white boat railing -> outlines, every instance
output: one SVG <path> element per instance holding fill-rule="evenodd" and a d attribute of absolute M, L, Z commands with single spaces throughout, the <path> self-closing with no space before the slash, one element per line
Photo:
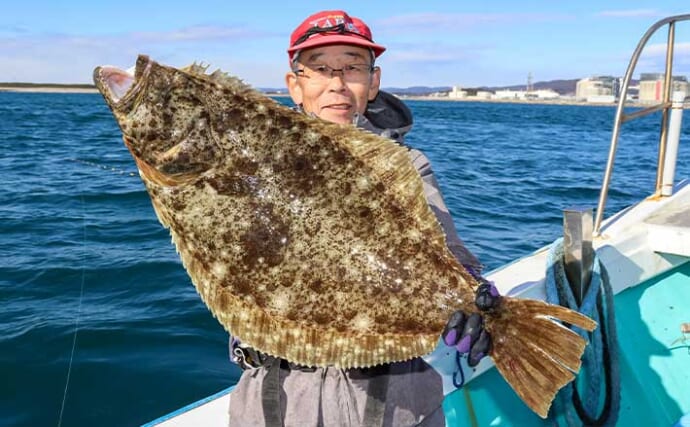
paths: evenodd
<path fill-rule="evenodd" d="M 677 145 L 673 148 L 678 141 L 681 120 L 676 113 L 674 120 L 670 120 L 670 112 L 671 108 L 682 112 L 683 100 L 672 102 L 673 64 L 673 59 L 675 40 L 675 28 L 677 22 L 690 20 L 690 14 L 685 14 L 665 18 L 657 22 L 648 29 L 638 44 L 629 63 L 621 88 L 615 116 L 608 159 L 596 213 L 593 231 L 594 235 L 599 235 L 605 208 L 621 126 L 625 122 L 662 110 L 661 129 L 659 143 L 659 149 L 655 195 L 660 197 L 669 196 L 668 186 L 669 178 L 672 186 L 673 182 L 673 176 L 669 176 L 670 169 L 675 169 L 675 154 L 677 154 Z M 627 114 L 624 111 L 627 94 L 632 77 L 642 51 L 651 37 L 661 28 L 668 24 L 668 32 L 662 101 L 658 104 Z M 678 127 L 670 132 L 670 124 Z M 670 153 L 667 149 L 670 142 L 672 149 Z M 675 137 L 676 141 L 671 141 L 671 137 Z"/>

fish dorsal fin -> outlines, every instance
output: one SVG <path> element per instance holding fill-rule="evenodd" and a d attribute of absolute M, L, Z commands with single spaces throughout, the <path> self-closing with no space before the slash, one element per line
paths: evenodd
<path fill-rule="evenodd" d="M 181 68 L 181 71 L 197 75 L 206 75 L 206 72 L 209 66 L 208 64 L 204 65 L 203 63 L 197 63 L 195 62 L 183 68 Z"/>
<path fill-rule="evenodd" d="M 205 79 L 224 86 L 232 87 L 237 90 L 238 89 L 246 90 L 250 89 L 250 86 L 238 78 L 222 71 L 223 70 L 217 69 L 211 73 L 207 73 L 207 71 L 210 66 L 209 64 L 198 63 L 194 62 L 195 63 L 180 69 L 182 71 L 195 76 L 201 77 Z"/>

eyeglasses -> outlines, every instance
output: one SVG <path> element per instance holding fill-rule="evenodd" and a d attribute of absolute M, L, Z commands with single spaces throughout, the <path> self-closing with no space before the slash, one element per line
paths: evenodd
<path fill-rule="evenodd" d="M 342 76 L 343 80 L 351 82 L 363 82 L 367 80 L 375 67 L 369 64 L 349 64 L 337 69 L 324 64 L 310 64 L 301 69 L 297 69 L 293 71 L 296 75 L 312 79 L 315 81 L 326 81 L 332 79 L 335 73 L 338 72 Z"/>

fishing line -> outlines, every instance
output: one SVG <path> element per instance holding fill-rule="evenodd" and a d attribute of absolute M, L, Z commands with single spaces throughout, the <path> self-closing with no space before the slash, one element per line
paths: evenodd
<path fill-rule="evenodd" d="M 73 363 L 76 347 L 77 338 L 80 322 L 83 298 L 85 281 L 86 246 L 86 216 L 84 196 L 83 193 L 80 197 L 82 212 L 82 237 L 83 259 L 81 274 L 80 292 L 76 318 L 75 320 L 73 337 L 71 351 L 68 365 L 68 369 L 60 412 L 57 427 L 61 427 L 65 408 Z"/>
<path fill-rule="evenodd" d="M 96 167 L 103 170 L 115 173 L 122 175 L 131 176 L 138 176 L 137 172 L 128 171 L 126 170 L 93 162 L 85 160 L 73 158 L 69 158 L 71 159 L 66 159 L 71 161 Z"/>
<path fill-rule="evenodd" d="M 85 286 L 86 264 L 86 210 L 85 206 L 84 193 L 82 192 L 80 198 L 82 213 L 82 237 L 83 259 L 81 271 L 81 276 L 80 291 L 76 317 L 74 325 L 74 329 L 66 379 L 65 384 L 57 427 L 61 427 L 64 416 L 69 387 L 76 348 L 78 333 L 80 325 L 84 291 Z M 81 159 L 71 158 L 67 160 L 87 165 L 93 166 L 106 171 L 128 176 L 137 176 L 137 173 Z M 84 187 L 82 180 L 82 190 Z"/>

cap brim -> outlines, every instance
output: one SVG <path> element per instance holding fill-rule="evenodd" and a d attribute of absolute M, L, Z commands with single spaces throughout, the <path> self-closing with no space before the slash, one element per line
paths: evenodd
<path fill-rule="evenodd" d="M 328 34 L 330 35 L 325 35 L 313 37 L 298 45 L 289 48 L 287 52 L 292 56 L 293 53 L 305 49 L 328 45 L 341 44 L 359 46 L 372 49 L 376 58 L 386 50 L 385 47 L 355 36 L 338 34 Z"/>

